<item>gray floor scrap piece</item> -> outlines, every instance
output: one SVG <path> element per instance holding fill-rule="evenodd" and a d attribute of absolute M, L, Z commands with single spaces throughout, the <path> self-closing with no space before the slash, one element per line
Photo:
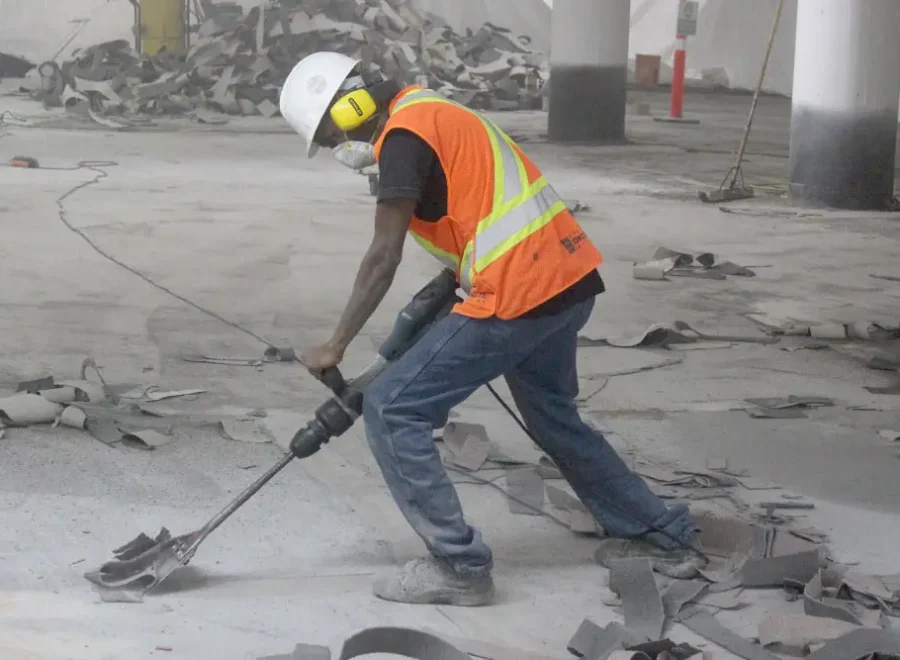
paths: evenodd
<path fill-rule="evenodd" d="M 561 660 L 561 654 L 548 655 L 543 653 L 533 652 L 478 640 L 447 635 L 431 630 L 426 630 L 429 634 L 433 634 L 466 653 L 474 658 L 486 660 Z"/>
<path fill-rule="evenodd" d="M 637 645 L 642 642 L 620 624 L 613 622 L 604 627 L 599 626 L 585 618 L 567 645 L 568 651 L 574 656 L 588 660 L 600 660 L 605 658 L 613 651 Z"/>
<path fill-rule="evenodd" d="M 679 622 L 695 633 L 724 648 L 735 655 L 750 660 L 780 660 L 779 656 L 771 653 L 759 645 L 749 641 L 723 625 L 712 615 L 698 608 L 692 608 L 683 612 L 678 618 Z"/>
<path fill-rule="evenodd" d="M 808 660 L 861 660 L 875 654 L 894 656 L 900 655 L 900 638 L 892 631 L 869 629 L 859 629 L 851 632 L 827 644 L 822 648 L 807 656 Z"/>
<path fill-rule="evenodd" d="M 470 656 L 436 636 L 418 630 L 389 627 L 368 628 L 347 639 L 343 646 L 338 660 L 348 660 L 358 657 L 377 653 L 398 655 L 416 660 L 471 660 Z"/>
<path fill-rule="evenodd" d="M 819 553 L 817 548 L 809 551 L 778 557 L 770 557 L 748 561 L 743 567 L 741 573 L 743 586 L 748 588 L 771 587 L 781 587 L 786 579 L 808 582 L 819 570 Z"/>
<path fill-rule="evenodd" d="M 55 387 L 54 376 L 47 376 L 36 379 L 19 382 L 16 389 L 16 393 L 24 392 L 25 393 L 36 393 L 42 390 L 49 389 Z"/>
<path fill-rule="evenodd" d="M 824 598 L 824 590 L 826 579 L 826 573 L 820 569 L 807 583 L 803 593 L 804 607 L 804 613 L 811 616 L 828 617 L 859 625 L 863 624 L 862 620 L 848 607 Z"/>
<path fill-rule="evenodd" d="M 545 494 L 543 481 L 537 471 L 531 468 L 519 469 L 509 469 L 506 474 L 507 489 L 509 497 L 508 504 L 510 512 L 518 514 L 533 515 L 540 515 L 543 508 Z"/>
<path fill-rule="evenodd" d="M 678 614 L 686 604 L 693 601 L 699 597 L 707 590 L 709 585 L 706 582 L 698 580 L 670 580 L 663 590 L 661 595 L 665 614 L 668 617 L 673 617 Z"/>
<path fill-rule="evenodd" d="M 700 650 L 686 643 L 676 644 L 667 638 L 659 641 L 629 647 L 628 651 L 639 652 L 653 660 L 686 660 L 702 653 Z"/>
<path fill-rule="evenodd" d="M 644 641 L 655 641 L 661 638 L 666 618 L 662 598 L 656 585 L 651 561 L 646 558 L 616 560 L 610 563 L 610 574 L 609 585 L 611 590 L 621 597 L 626 629 Z"/>
<path fill-rule="evenodd" d="M 86 427 L 91 435 L 96 439 L 107 445 L 112 446 L 121 442 L 123 436 L 123 432 L 115 421 L 109 418 L 101 416 L 89 416 L 86 421 Z"/>
<path fill-rule="evenodd" d="M 598 640 L 605 633 L 605 629 L 598 626 L 590 620 L 584 619 L 566 646 L 569 652 L 579 658 L 590 657 L 593 653 Z"/>

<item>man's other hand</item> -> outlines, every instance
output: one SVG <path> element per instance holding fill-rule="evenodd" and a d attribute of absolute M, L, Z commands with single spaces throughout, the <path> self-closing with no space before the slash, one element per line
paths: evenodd
<path fill-rule="evenodd" d="M 317 377 L 325 370 L 339 365 L 343 358 L 343 352 L 330 344 L 324 344 L 317 346 L 308 348 L 301 353 L 300 360 L 302 364 L 306 367 L 311 374 Z"/>

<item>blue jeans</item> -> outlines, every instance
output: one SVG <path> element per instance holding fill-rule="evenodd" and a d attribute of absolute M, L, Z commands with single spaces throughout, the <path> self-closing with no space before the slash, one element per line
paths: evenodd
<path fill-rule="evenodd" d="M 478 530 L 467 525 L 455 488 L 444 469 L 432 432 L 446 425 L 450 410 L 468 398 L 476 389 L 504 375 L 519 411 L 541 449 L 556 463 L 568 483 L 610 536 L 634 538 L 662 529 L 666 534 L 652 533 L 649 538 L 664 548 L 679 547 L 669 536 L 687 542 L 696 529 L 684 505 L 668 508 L 614 451 L 605 438 L 582 421 L 575 401 L 578 391 L 576 367 L 577 333 L 589 319 L 594 303 L 592 298 L 556 315 L 530 319 L 474 319 L 452 313 L 430 330 L 416 345 L 373 382 L 365 392 L 363 416 L 369 443 L 398 507 L 435 557 L 445 559 L 460 575 L 484 575 L 492 569 L 492 554 Z"/>

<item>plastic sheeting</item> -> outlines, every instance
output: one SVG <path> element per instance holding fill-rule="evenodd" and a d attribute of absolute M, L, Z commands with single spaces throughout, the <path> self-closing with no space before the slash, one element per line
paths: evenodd
<path fill-rule="evenodd" d="M 61 57 L 68 57 L 73 50 L 106 40 L 121 38 L 132 40 L 133 10 L 128 0 L 0 0 L 0 42 L 2 50 L 39 62 L 54 56 L 62 48 Z M 697 36 L 689 39 L 687 64 L 689 78 L 701 78 L 703 70 L 723 69 L 726 77 L 713 76 L 732 87 L 751 88 L 755 85 L 777 0 L 755 0 L 749 3 L 730 0 L 700 0 L 701 6 Z M 514 33 L 528 35 L 535 51 L 550 52 L 551 0 L 412 0 L 418 8 L 439 15 L 457 31 L 476 30 L 485 22 L 508 28 Z M 666 64 L 671 64 L 678 0 L 631 0 L 632 15 L 629 56 L 632 60 L 639 53 L 660 55 Z M 764 87 L 768 91 L 791 94 L 793 53 L 797 0 L 787 0 Z M 248 9 L 259 0 L 239 0 Z M 663 67 L 663 81 L 668 79 L 667 67 Z M 73 33 L 77 33 L 68 46 L 63 47 Z"/>
<path fill-rule="evenodd" d="M 550 46 L 550 29 L 552 10 L 545 0 L 414 0 L 415 6 L 419 9 L 438 15 L 460 34 L 467 29 L 477 30 L 485 22 L 508 29 L 517 35 L 528 35 L 532 41 L 531 49 L 548 54 Z"/>
<path fill-rule="evenodd" d="M 129 0 L 0 0 L 0 50 L 23 57 L 37 63 L 53 58 L 59 52 L 60 58 L 65 58 L 75 50 L 103 41 L 122 38 L 133 41 L 134 11 Z"/>

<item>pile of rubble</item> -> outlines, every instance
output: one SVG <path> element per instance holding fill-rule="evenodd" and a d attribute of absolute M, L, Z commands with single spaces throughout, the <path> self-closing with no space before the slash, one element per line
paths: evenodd
<path fill-rule="evenodd" d="M 546 57 L 530 50 L 528 37 L 512 35 L 509 31 L 486 23 L 479 31 L 459 35 L 437 16 L 417 12 L 407 0 L 272 0 L 245 13 L 234 3 L 201 2 L 203 18 L 187 52 L 162 52 L 153 56 L 141 56 L 124 40 L 102 43 L 76 53 L 74 59 L 61 65 L 48 61 L 37 68 L 31 94 L 47 106 L 86 110 L 91 116 L 180 114 L 198 111 L 271 117 L 277 114 L 279 90 L 293 66 L 307 54 L 325 49 L 361 58 L 366 65 L 383 71 L 387 76 L 407 84 L 423 84 L 439 90 L 452 99 L 477 109 L 508 110 L 540 107 L 539 91 L 546 74 Z"/>

